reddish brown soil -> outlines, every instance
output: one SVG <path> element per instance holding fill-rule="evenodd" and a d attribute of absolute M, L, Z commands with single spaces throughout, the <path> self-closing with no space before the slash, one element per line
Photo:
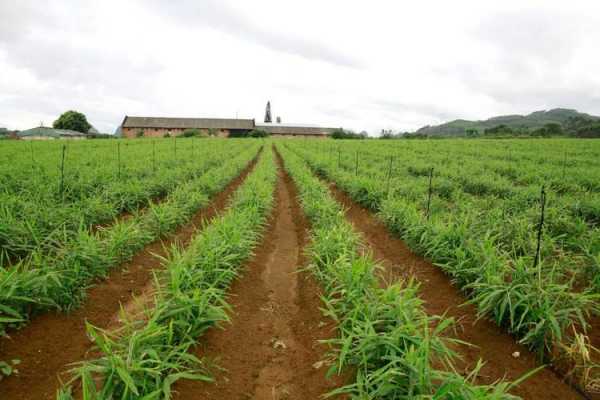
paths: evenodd
<path fill-rule="evenodd" d="M 226 208 L 229 199 L 253 168 L 256 163 L 256 157 L 226 188 L 212 199 L 210 205 L 197 212 L 189 222 L 179 228 L 174 234 L 150 244 L 134 256 L 132 260 L 115 268 L 106 279 L 89 289 L 85 303 L 71 314 L 49 313 L 37 316 L 23 329 L 12 333 L 11 338 L 0 340 L 0 360 L 18 359 L 22 361 L 18 366 L 19 373 L 0 381 L 0 400 L 24 399 L 53 399 L 60 384 L 60 375 L 68 369 L 70 364 L 84 359 L 91 346 L 85 327 L 86 321 L 103 328 L 113 326 L 122 304 L 133 302 L 133 297 L 141 295 L 153 276 L 153 271 L 161 267 L 161 261 L 158 256 L 166 256 L 168 247 L 173 243 L 180 243 L 185 246 L 197 230 L 209 220 Z"/>
<path fill-rule="evenodd" d="M 202 338 L 195 354 L 214 361 L 225 371 L 214 370 L 215 382 L 180 381 L 174 389 L 179 392 L 177 399 L 208 399 L 239 400 L 243 399 L 268 400 L 316 399 L 341 384 L 338 379 L 329 381 L 325 376 L 327 365 L 318 365 L 328 348 L 317 341 L 335 337 L 335 325 L 323 317 L 319 309 L 321 305 L 319 288 L 308 272 L 298 272 L 298 268 L 304 264 L 303 249 L 307 240 L 307 224 L 297 202 L 295 189 L 289 177 L 280 168 L 275 207 L 262 242 L 247 265 L 244 276 L 232 285 L 230 302 L 234 311 L 230 324 L 223 330 L 215 329 L 210 331 Z"/>
<path fill-rule="evenodd" d="M 517 344 L 513 338 L 492 322 L 484 319 L 476 321 L 476 308 L 472 305 L 465 305 L 467 299 L 451 282 L 442 270 L 411 251 L 404 242 L 392 236 L 380 220 L 354 202 L 342 191 L 331 185 L 331 192 L 346 209 L 346 216 L 356 229 L 362 233 L 375 258 L 385 267 L 385 281 L 390 281 L 415 276 L 420 283 L 420 296 L 425 302 L 424 306 L 429 315 L 446 315 L 460 322 L 455 337 L 475 346 L 473 347 L 461 346 L 458 350 L 464 361 L 460 366 L 466 370 L 473 367 L 480 358 L 486 363 L 478 377 L 478 383 L 490 383 L 503 378 L 514 380 L 538 366 L 534 355 L 524 347 Z M 529 399 L 580 399 L 582 396 L 548 369 L 543 369 L 513 390 L 513 394 Z M 519 357 L 513 357 L 514 352 L 519 352 Z"/>

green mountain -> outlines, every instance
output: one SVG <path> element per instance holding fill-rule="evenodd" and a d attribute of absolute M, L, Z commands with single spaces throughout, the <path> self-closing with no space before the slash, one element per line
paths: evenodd
<path fill-rule="evenodd" d="M 466 135 L 467 130 L 475 130 L 482 134 L 485 129 L 493 128 L 500 125 L 504 125 L 514 130 L 520 130 L 525 129 L 534 130 L 540 128 L 549 123 L 558 123 L 568 130 L 576 121 L 591 120 L 600 121 L 600 117 L 594 116 L 576 111 L 571 109 L 558 108 L 547 111 L 537 111 L 527 115 L 509 115 L 493 117 L 486 120 L 472 121 L 459 119 L 450 122 L 435 126 L 424 126 L 414 133 L 432 136 L 461 136 Z"/>

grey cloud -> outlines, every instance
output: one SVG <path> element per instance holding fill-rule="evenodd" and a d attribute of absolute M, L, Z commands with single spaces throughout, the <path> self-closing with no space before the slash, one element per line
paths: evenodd
<path fill-rule="evenodd" d="M 457 114 L 444 106 L 433 104 L 413 102 L 406 102 L 384 99 L 380 99 L 372 102 L 371 105 L 374 107 L 383 109 L 393 114 L 408 113 L 413 113 L 420 114 L 438 121 L 443 121 L 456 118 Z"/>
<path fill-rule="evenodd" d="M 9 42 L 0 42 L 0 49 L 5 49 L 11 62 L 16 65 L 28 69 L 37 77 L 46 82 L 53 83 L 60 82 L 73 84 L 75 82 L 91 91 L 95 88 L 108 92 L 118 91 L 127 88 L 124 92 L 133 96 L 145 93 L 153 76 L 161 71 L 163 67 L 149 59 L 142 64 L 135 64 L 129 60 L 127 54 L 106 48 L 91 47 L 76 45 L 57 35 L 47 35 L 43 33 L 35 36 L 25 35 L 15 38 Z"/>
<path fill-rule="evenodd" d="M 557 107 L 572 108 L 582 111 L 587 111 L 597 115 L 600 108 L 600 93 L 593 93 L 588 87 L 572 87 L 568 88 L 540 87 L 532 88 L 525 90 L 522 88 L 512 88 L 509 86 L 502 86 L 498 85 L 487 88 L 486 92 L 498 102 L 509 104 L 524 111 L 531 110 L 557 108 Z"/>
<path fill-rule="evenodd" d="M 46 18 L 45 7 L 36 7 L 35 4 L 25 1 L 11 2 L 5 1 L 0 3 L 0 14 L 2 17 L 2 23 L 0 23 L 0 43 L 12 41 L 25 34 L 29 31 L 29 24 L 33 21 L 42 21 L 47 20 L 51 24 L 52 19 Z"/>
<path fill-rule="evenodd" d="M 325 38 L 319 42 L 310 41 L 298 36 L 294 36 L 270 31 L 262 27 L 268 25 L 268 20 L 264 20 L 262 26 L 244 17 L 222 1 L 212 0 L 197 1 L 193 0 L 180 0 L 167 3 L 155 0 L 149 3 L 158 8 L 163 12 L 180 21 L 184 21 L 190 24 L 201 24 L 255 43 L 267 48 L 280 52 L 302 57 L 306 59 L 320 61 L 344 67 L 361 68 L 362 64 L 356 58 L 341 52 L 329 46 L 322 44 L 327 39 Z"/>
<path fill-rule="evenodd" d="M 481 21 L 470 32 L 471 36 L 488 50 L 493 51 L 482 54 L 474 54 L 475 59 L 439 68 L 433 72 L 438 72 L 463 82 L 466 86 L 477 89 L 496 83 L 502 86 L 519 86 L 527 88 L 532 81 L 551 76 L 558 76 L 573 57 L 577 48 L 578 41 L 586 23 L 579 18 L 566 18 L 562 15 L 546 11 L 532 10 L 522 10 L 517 12 L 496 14 Z"/>
<path fill-rule="evenodd" d="M 325 106 L 318 106 L 314 107 L 316 111 L 330 118 L 332 117 L 340 121 L 345 121 L 356 120 L 358 116 L 357 112 L 351 111 L 354 109 L 360 109 L 360 107 L 352 108 L 348 109 L 346 108 L 332 107 L 324 105 Z"/>
<path fill-rule="evenodd" d="M 572 56 L 576 45 L 578 33 L 582 29 L 577 19 L 565 18 L 565 15 L 546 11 L 534 10 L 523 10 L 515 12 L 498 14 L 483 20 L 474 33 L 479 38 L 500 51 L 504 59 L 516 64 L 524 63 L 532 59 L 546 66 L 553 66 L 561 64 Z"/>
<path fill-rule="evenodd" d="M 14 110 L 31 110 L 43 115 L 54 115 L 67 107 L 84 108 L 91 105 L 93 98 L 115 99 L 130 104 L 145 102 L 144 112 L 150 112 L 158 94 L 153 92 L 154 81 L 164 69 L 160 58 L 137 51 L 130 53 L 131 48 L 116 47 L 106 44 L 99 38 L 95 38 L 93 10 L 87 2 L 52 4 L 52 7 L 41 7 L 34 1 L 23 0 L 18 2 L 0 2 L 0 15 L 5 17 L 0 25 L 0 51 L 12 66 L 29 71 L 43 84 L 33 92 L 24 93 L 17 85 L 2 86 L 0 90 L 10 97 L 11 101 L 2 101 L 3 111 L 7 113 L 10 103 Z M 216 2 L 155 3 L 155 10 L 161 15 L 171 16 L 178 24 L 182 23 L 193 27 L 200 24 L 250 40 L 272 49 L 334 64 L 357 67 L 357 63 L 351 58 L 326 46 L 296 37 L 281 35 L 266 30 L 244 18 L 228 7 Z M 134 112 L 134 110 L 116 110 L 115 115 L 103 116 L 96 109 L 90 118 L 106 120 L 112 119 L 112 124 L 118 123 L 124 112 Z M 91 41 L 74 40 L 80 34 Z M 147 8 L 149 3 L 141 2 L 140 6 Z M 134 30 L 133 35 L 142 33 Z"/>
<path fill-rule="evenodd" d="M 484 55 L 475 55 L 475 60 L 436 69 L 432 71 L 459 82 L 474 93 L 485 96 L 517 112 L 526 113 L 537 109 L 557 107 L 570 107 L 582 110 L 598 110 L 600 104 L 598 91 L 594 92 L 596 86 L 589 76 L 572 76 L 569 67 L 577 52 L 582 38 L 589 35 L 594 22 L 586 16 L 570 16 L 567 11 L 561 13 L 539 10 L 522 10 L 517 12 L 496 14 L 481 21 L 475 29 L 470 32 L 473 38 L 492 51 L 489 59 Z"/>
<path fill-rule="evenodd" d="M 102 103 L 114 104 L 121 99 L 117 97 L 109 96 L 98 97 L 91 95 L 81 95 L 75 88 L 53 84 L 51 88 L 30 93 L 15 93 L 4 99 L 0 99 L 0 119 L 10 121 L 12 114 L 28 110 L 31 115 L 39 116 L 37 120 L 32 120 L 30 124 L 35 124 L 42 122 L 47 126 L 51 125 L 58 115 L 68 109 L 75 109 L 86 114 L 90 122 L 97 128 L 103 132 L 112 132 L 123 116 L 122 111 L 117 108 L 107 110 Z M 11 128 L 27 129 L 32 126 L 16 126 L 10 125 Z"/>
<path fill-rule="evenodd" d="M 503 91 L 511 87 L 519 87 L 528 92 L 534 82 L 539 83 L 544 80 L 548 82 L 555 82 L 557 78 L 563 76 L 564 69 L 574 57 L 581 37 L 593 21 L 577 16 L 571 17 L 566 15 L 544 10 L 523 9 L 518 11 L 492 14 L 483 19 L 467 32 L 472 39 L 484 48 L 483 53 L 474 53 L 462 62 L 432 68 L 432 72 L 461 83 L 479 93 L 484 92 L 493 96 L 488 90 L 497 88 Z"/>
<path fill-rule="evenodd" d="M 442 73 L 460 82 L 478 96 L 484 96 L 519 113 L 527 113 L 538 109 L 561 107 L 578 109 L 598 114 L 600 109 L 600 91 L 595 83 L 584 77 L 580 79 L 568 80 L 569 76 L 556 69 L 551 68 L 536 72 L 525 70 L 518 74 L 514 70 L 498 72 L 495 76 L 484 68 L 478 68 L 472 65 L 456 65 Z"/>
<path fill-rule="evenodd" d="M 162 71 L 162 65 L 138 52 L 134 58 L 123 48 L 111 48 L 100 40 L 94 40 L 96 33 L 87 24 L 91 10 L 85 3 L 69 4 L 57 4 L 53 7 L 41 7 L 35 2 L 21 1 L 12 3 L 0 2 L 0 14 L 7 17 L 0 26 L 0 53 L 4 53 L 11 66 L 28 71 L 40 81 L 40 85 L 25 92 L 16 82 L 0 88 L 7 97 L 0 103 L 5 120 L 13 112 L 28 110 L 33 115 L 44 115 L 44 123 L 49 124 L 63 110 L 73 108 L 87 112 L 91 122 L 104 131 L 111 131 L 121 118 L 124 111 L 117 108 L 114 112 L 104 112 L 107 102 L 134 104 L 140 99 L 154 99 L 152 80 Z M 82 35 L 94 42 L 72 40 L 74 35 Z"/>
<path fill-rule="evenodd" d="M 404 101 L 397 100 L 389 99 L 367 99 L 354 103 L 346 108 L 342 108 L 333 106 L 329 107 L 320 107 L 318 110 L 329 117 L 333 117 L 342 122 L 341 126 L 348 127 L 350 126 L 359 127 L 359 131 L 366 127 L 370 133 L 380 134 L 381 128 L 405 131 L 415 129 L 428 123 L 439 123 L 452 119 L 456 119 L 459 114 L 452 111 L 444 107 L 433 104 Z M 365 116 L 372 121 L 366 124 L 364 120 Z"/>

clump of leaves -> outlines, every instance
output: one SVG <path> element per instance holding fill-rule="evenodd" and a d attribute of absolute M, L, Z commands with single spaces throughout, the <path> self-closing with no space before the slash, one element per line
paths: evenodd
<path fill-rule="evenodd" d="M 14 359 L 9 362 L 4 361 L 0 361 L 0 381 L 4 378 L 2 377 L 7 377 L 18 373 L 18 369 L 15 368 L 16 365 L 20 364 L 20 360 L 18 359 Z"/>

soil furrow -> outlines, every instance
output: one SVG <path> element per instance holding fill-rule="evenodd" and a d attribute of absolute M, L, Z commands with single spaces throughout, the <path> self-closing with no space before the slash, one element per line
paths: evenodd
<path fill-rule="evenodd" d="M 381 221 L 332 184 L 330 187 L 332 195 L 346 208 L 346 217 L 363 236 L 374 257 L 386 268 L 382 279 L 388 282 L 413 276 L 420 282 L 420 296 L 425 302 L 424 307 L 429 314 L 453 317 L 458 323 L 455 337 L 474 346 L 460 346 L 458 351 L 462 357 L 460 367 L 466 370 L 474 367 L 479 358 L 486 362 L 478 377 L 478 382 L 490 383 L 503 378 L 515 380 L 538 366 L 535 356 L 523 346 L 516 344 L 516 340 L 491 321 L 483 319 L 477 320 L 475 306 L 464 303 L 468 300 L 451 282 L 441 269 L 410 250 L 404 242 L 392 236 Z M 543 369 L 531 377 L 511 392 L 526 399 L 581 399 L 582 396 L 548 369 Z"/>
<path fill-rule="evenodd" d="M 320 362 L 328 348 L 317 341 L 335 337 L 335 324 L 323 317 L 319 308 L 321 304 L 319 287 L 308 272 L 299 272 L 298 268 L 304 265 L 303 249 L 307 242 L 307 222 L 300 209 L 292 181 L 284 171 L 279 160 L 279 176 L 276 195 L 276 205 L 270 218 L 262 242 L 247 265 L 243 277 L 232 285 L 230 303 L 234 311 L 231 317 L 231 324 L 222 329 L 213 329 L 203 336 L 195 352 L 198 357 L 214 361 L 222 370 L 214 368 L 215 382 L 182 381 L 176 385 L 177 399 L 255 399 L 259 400 L 298 399 L 316 399 L 339 385 L 339 380 L 325 378 L 327 367 Z"/>
<path fill-rule="evenodd" d="M 254 158 L 245 169 L 218 194 L 212 198 L 210 204 L 197 212 L 189 222 L 182 226 L 173 234 L 149 244 L 129 261 L 113 269 L 107 278 L 89 289 L 85 302 L 81 307 L 69 314 L 59 313 L 47 313 L 37 316 L 24 328 L 13 333 L 11 337 L 0 340 L 0 360 L 20 359 L 19 372 L 6 378 L 0 382 L 0 398 L 4 400 L 47 399 L 54 399 L 61 380 L 61 375 L 68 369 L 70 364 L 84 359 L 91 346 L 85 327 L 85 321 L 102 328 L 114 326 L 122 303 L 128 308 L 134 302 L 134 298 L 141 295 L 152 278 L 154 270 L 161 267 L 160 257 L 166 256 L 168 248 L 172 243 L 180 243 L 185 246 L 202 225 L 226 208 L 229 198 L 242 183 L 255 166 L 257 158 Z"/>

